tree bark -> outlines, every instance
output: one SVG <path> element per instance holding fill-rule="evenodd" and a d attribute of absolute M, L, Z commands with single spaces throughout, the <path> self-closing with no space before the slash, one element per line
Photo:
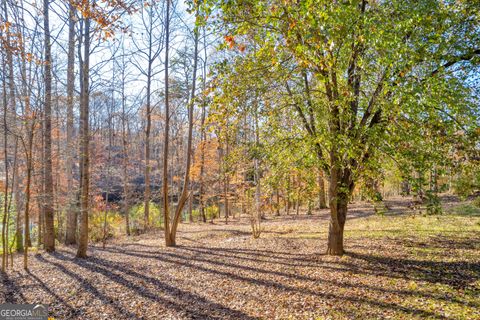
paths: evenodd
<path fill-rule="evenodd" d="M 12 194 L 9 199 L 8 202 L 6 214 L 7 214 L 6 224 L 7 246 L 7 251 L 5 252 L 6 256 L 6 264 L 8 267 L 8 254 L 10 251 L 11 257 L 11 264 L 13 268 L 13 258 L 12 249 L 13 243 L 9 248 L 8 243 L 8 235 L 10 234 L 9 230 L 11 209 L 13 197 L 14 187 L 18 179 L 17 177 L 17 173 L 16 169 L 18 161 L 17 157 L 18 153 L 18 139 L 16 136 L 15 138 L 14 155 L 14 159 L 12 177 Z"/>
<path fill-rule="evenodd" d="M 353 189 L 353 182 L 351 179 L 351 171 L 347 169 L 339 169 L 339 165 L 336 161 L 335 156 L 332 156 L 334 159 L 331 171 L 330 186 L 329 192 L 330 196 L 330 217 L 327 254 L 330 255 L 344 255 L 344 249 L 343 243 L 344 237 L 344 227 L 347 215 L 347 211 L 349 196 L 350 193 Z"/>
<path fill-rule="evenodd" d="M 121 70 L 122 76 L 122 86 L 121 90 L 122 100 L 122 135 L 123 157 L 123 196 L 124 198 L 123 209 L 125 216 L 125 231 L 127 236 L 130 236 L 130 224 L 129 220 L 130 204 L 130 197 L 128 183 L 128 154 L 127 131 L 127 121 L 126 108 L 125 85 L 125 54 L 124 45 L 122 42 L 122 66 Z"/>
<path fill-rule="evenodd" d="M 171 0 L 167 0 L 166 7 L 165 32 L 165 79 L 164 89 L 165 99 L 165 126 L 164 141 L 163 164 L 163 183 L 162 187 L 164 222 L 164 233 L 166 246 L 170 246 L 174 245 L 174 242 L 172 243 L 170 232 L 169 194 L 168 189 L 168 164 L 169 142 L 170 119 L 169 102 L 169 55 L 170 17 L 170 4 Z"/>
<path fill-rule="evenodd" d="M 22 98 L 24 101 L 24 115 L 30 115 L 30 100 L 28 92 L 27 72 L 26 63 L 25 59 L 21 59 L 21 64 L 20 68 L 21 76 L 21 86 Z M 17 221 L 17 251 L 19 252 L 23 251 L 24 246 L 23 241 L 25 240 L 25 247 L 27 247 L 29 243 L 26 239 L 26 234 L 28 230 L 24 230 L 25 234 L 25 238 L 22 233 L 21 220 L 21 214 L 19 202 L 21 202 L 20 199 L 17 199 L 17 212 L 18 216 Z M 21 199 L 25 198 L 25 206 L 26 204 L 27 196 L 25 193 L 24 197 L 19 196 L 20 192 L 20 188 L 18 184 L 18 178 L 16 189 L 17 187 L 16 197 Z M 25 56 L 25 46 L 22 44 L 20 48 L 22 56 Z M 25 38 L 24 28 L 21 34 L 21 38 Z M 27 165 L 27 176 L 28 174 L 28 159 L 26 159 Z M 27 130 L 28 135 L 28 126 L 25 126 Z M 22 138 L 22 144 L 25 142 Z M 23 209 L 26 211 L 26 208 Z M 23 19 L 23 12 L 22 17 Z"/>
<path fill-rule="evenodd" d="M 205 224 L 207 222 L 205 210 L 205 190 L 204 186 L 205 164 L 205 155 L 206 133 L 205 127 L 206 113 L 206 101 L 205 97 L 202 97 L 202 104 L 200 130 L 200 175 L 199 182 L 200 186 L 199 195 L 199 202 L 200 206 L 199 209 L 202 220 Z M 207 48 L 205 27 L 204 25 L 202 29 L 203 33 L 203 59 L 202 82 L 202 91 L 205 92 L 206 88 L 207 59 Z"/>
<path fill-rule="evenodd" d="M 73 139 L 74 131 L 74 116 L 73 111 L 74 89 L 75 73 L 74 75 L 75 53 L 75 8 L 70 1 L 69 6 L 69 25 L 68 48 L 67 77 L 67 142 L 66 169 L 67 191 L 67 196 L 69 199 L 67 209 L 67 218 L 65 240 L 65 244 L 70 245 L 76 244 L 77 218 L 76 197 L 73 191 L 73 160 L 75 156 L 75 151 Z"/>
<path fill-rule="evenodd" d="M 15 246 L 15 250 L 20 253 L 23 252 L 23 235 L 22 216 L 21 211 L 22 213 L 24 195 L 22 195 L 19 184 L 18 179 L 15 180 L 13 188 L 15 196 L 15 206 L 17 215 L 16 216 L 16 221 L 15 240 L 16 238 Z M 18 177 L 18 163 L 14 169 L 14 175 Z"/>
<path fill-rule="evenodd" d="M 90 43 L 90 18 L 85 18 L 84 45 L 84 60 L 82 64 L 81 106 L 80 109 L 80 154 L 81 176 L 80 205 L 80 227 L 79 244 L 76 256 L 78 258 L 87 258 L 88 238 L 88 225 L 89 203 L 89 65 Z"/>
<path fill-rule="evenodd" d="M 258 233 L 260 228 L 260 222 L 263 216 L 261 198 L 261 180 L 260 165 L 259 161 L 258 156 L 255 156 L 254 161 L 254 172 L 255 194 L 255 211 L 254 216 L 252 220 L 252 227 L 253 227 L 252 231 L 255 238 L 258 238 L 260 234 L 255 234 L 257 233 L 256 229 L 258 225 Z M 257 148 L 260 144 L 259 130 L 258 117 L 258 111 L 259 110 L 255 109 L 254 120 L 254 130 L 255 144 Z"/>
<path fill-rule="evenodd" d="M 187 150 L 187 154 L 185 166 L 185 172 L 182 190 L 175 213 L 170 232 L 169 239 L 166 243 L 167 246 L 176 246 L 176 234 L 182 211 L 189 196 L 190 172 L 192 157 L 193 133 L 193 129 L 194 115 L 193 111 L 195 103 L 196 80 L 198 57 L 198 30 L 196 25 L 194 31 L 195 36 L 194 45 L 194 62 L 192 80 L 192 85 L 191 94 L 188 106 L 188 115 L 189 123 L 188 127 Z M 197 5 L 196 16 L 198 19 L 198 7 Z M 169 23 L 167 20 L 167 26 Z M 168 41 L 167 46 L 168 48 Z"/>
<path fill-rule="evenodd" d="M 44 107 L 44 155 L 45 153 L 44 166 L 45 191 L 44 198 L 44 218 L 45 222 L 44 239 L 44 247 L 47 252 L 51 252 L 55 251 L 54 215 L 53 196 L 52 154 L 52 77 L 52 73 L 51 69 L 52 65 L 50 37 L 49 22 L 49 0 L 44 0 L 43 4 L 44 26 L 44 48 L 45 52 L 44 63 L 45 98 Z"/>
<path fill-rule="evenodd" d="M 130 224 L 129 220 L 130 204 L 130 197 L 128 185 L 127 165 L 128 161 L 128 156 L 127 143 L 125 129 L 125 111 L 124 106 L 122 107 L 123 113 L 122 128 L 123 152 L 124 156 L 123 163 L 123 188 L 124 200 L 123 198 L 124 204 L 123 209 L 125 217 L 125 231 L 127 236 L 130 236 Z"/>
<path fill-rule="evenodd" d="M 31 127 L 28 133 L 28 147 L 24 145 L 26 157 L 27 165 L 27 175 L 25 195 L 25 205 L 24 220 L 25 238 L 25 242 L 23 260 L 23 266 L 25 270 L 28 270 L 28 250 L 30 243 L 29 217 L 31 191 L 31 179 L 33 166 L 32 151 L 33 147 L 34 129 L 34 122 L 32 121 Z M 28 106 L 27 104 L 26 112 L 27 116 L 29 110 Z"/>
<path fill-rule="evenodd" d="M 150 212 L 149 208 L 151 195 L 150 180 L 150 143 L 151 121 L 151 84 L 152 72 L 151 49 L 152 51 L 151 42 L 151 32 L 150 35 L 149 58 L 147 76 L 146 118 L 145 141 L 145 181 L 144 204 L 144 230 L 148 230 L 150 223 Z"/>
<path fill-rule="evenodd" d="M 8 173 L 9 168 L 8 163 L 8 133 L 7 135 L 8 121 L 7 117 L 8 111 L 8 105 L 6 85 L 6 81 L 4 79 L 3 84 L 3 127 L 4 125 L 3 134 L 4 162 L 5 170 L 5 183 L 4 190 L 0 190 L 4 193 L 3 199 L 4 203 L 3 204 L 2 233 L 2 272 L 5 272 L 6 268 L 6 260 L 8 235 L 6 234 L 7 214 L 8 193 L 8 189 L 9 179 Z M 6 65 L 4 58 L 3 63 L 4 69 Z"/>

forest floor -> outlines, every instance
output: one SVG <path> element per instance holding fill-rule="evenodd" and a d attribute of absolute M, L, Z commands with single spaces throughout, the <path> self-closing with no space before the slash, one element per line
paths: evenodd
<path fill-rule="evenodd" d="M 49 305 L 51 315 L 56 319 L 409 319 L 421 318 L 480 319 L 480 211 L 461 203 L 447 203 L 444 215 L 426 216 L 408 211 L 407 200 L 394 199 L 386 202 L 390 209 L 384 216 L 375 215 L 370 205 L 363 203 L 352 204 L 346 226 L 345 243 L 347 254 L 342 257 L 324 256 L 328 225 L 328 210 L 317 211 L 312 215 L 270 217 L 261 224 L 264 230 L 259 239 L 252 239 L 247 217 L 226 224 L 219 220 L 212 224 L 181 224 L 177 248 L 164 248 L 162 231 L 109 241 L 105 250 L 99 245 L 91 247 L 88 260 L 74 260 L 74 248 L 60 246 L 55 254 L 31 253 L 29 273 L 22 270 L 20 256 L 15 257 L 15 269 L 0 276 L 2 282 L 0 302 L 21 303 L 44 303 Z"/>

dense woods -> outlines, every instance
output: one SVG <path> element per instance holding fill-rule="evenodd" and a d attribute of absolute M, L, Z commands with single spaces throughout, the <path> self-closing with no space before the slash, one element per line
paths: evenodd
<path fill-rule="evenodd" d="M 282 1 L 229 0 L 225 1 L 129 0 L 1 1 L 0 15 L 1 141 L 0 167 L 2 280 L 6 302 L 20 302 L 6 296 L 18 294 L 8 273 L 23 272 L 32 280 L 43 265 L 55 266 L 79 281 L 78 268 L 100 271 L 109 282 L 136 288 L 107 267 L 137 277 L 136 271 L 125 271 L 122 262 L 133 258 L 147 264 L 158 255 L 163 262 L 178 258 L 185 267 L 194 256 L 188 246 L 198 244 L 199 263 L 211 263 L 218 257 L 225 259 L 218 272 L 232 281 L 246 281 L 241 275 L 220 270 L 238 265 L 248 272 L 260 272 L 252 277 L 262 286 L 275 281 L 258 278 L 264 275 L 242 255 L 264 258 L 269 273 L 288 279 L 283 290 L 295 288 L 293 273 L 274 271 L 278 262 L 305 267 L 301 254 L 327 261 L 339 274 L 352 266 L 371 272 L 378 267 L 387 275 L 397 272 L 384 266 L 403 263 L 398 258 L 370 259 L 367 254 L 390 254 L 406 252 L 405 237 L 411 227 L 413 239 L 420 236 L 430 249 L 443 242 L 451 250 L 478 250 L 480 189 L 480 6 L 477 1 L 402 0 Z M 362 318 L 383 318 L 375 308 L 393 310 L 387 306 L 353 299 L 348 303 L 373 304 L 373 309 L 337 307 L 320 314 L 308 311 L 302 315 L 292 303 L 283 311 L 258 311 L 249 304 L 225 309 L 222 301 L 207 303 L 191 291 L 163 284 L 162 289 L 193 300 L 195 308 L 181 299 L 172 318 Z M 457 266 L 451 281 L 441 282 L 451 266 L 438 261 L 432 268 L 446 268 L 430 282 L 445 284 L 455 294 L 464 289 L 474 295 L 479 293 L 477 254 L 451 253 Z M 392 318 L 439 316 L 401 306 L 404 292 L 394 294 L 399 301 Z M 452 307 L 453 318 L 472 319 L 478 316 L 478 299 L 459 311 Z M 63 303 L 55 310 L 67 318 L 81 317 L 100 318 L 85 310 L 78 314 L 67 312 Z M 145 310 L 135 315 L 121 311 L 119 318 L 168 318 L 167 314 L 145 315 Z M 378 247 L 372 243 L 376 230 L 398 230 L 380 235 Z M 23 303 L 57 303 L 49 300 L 23 298 Z M 155 285 L 160 270 L 142 279 Z M 108 301 L 92 284 L 87 292 Z M 413 280 L 397 274 L 401 285 L 410 286 Z M 111 261 L 93 269 L 100 256 Z M 287 243 L 283 236 L 292 232 L 299 236 Z M 329 285 L 341 278 L 331 272 Z M 297 279 L 308 281 L 303 268 Z M 131 240 L 137 251 L 125 251 Z M 160 309 L 169 304 L 156 297 Z M 440 256 L 429 256 L 426 267 Z M 345 256 L 351 264 L 330 256 Z M 201 308 L 212 309 L 211 313 L 200 313 Z M 471 243 L 464 248 L 456 240 Z M 180 270 L 182 280 L 190 273 Z M 207 272 L 204 266 L 193 272 Z"/>

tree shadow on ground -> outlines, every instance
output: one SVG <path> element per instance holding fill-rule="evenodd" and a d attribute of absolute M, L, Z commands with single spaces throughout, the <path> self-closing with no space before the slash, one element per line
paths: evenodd
<path fill-rule="evenodd" d="M 133 250 L 121 250 L 109 248 L 105 251 L 111 251 L 133 257 L 145 259 L 153 259 L 191 269 L 194 272 L 199 272 L 211 274 L 213 276 L 221 276 L 235 281 L 252 284 L 266 288 L 278 290 L 279 295 L 290 292 L 307 296 L 314 296 L 322 299 L 343 301 L 358 304 L 367 305 L 411 315 L 418 315 L 426 317 L 443 318 L 441 314 L 435 312 L 412 307 L 407 307 L 396 303 L 345 294 L 337 294 L 335 289 L 330 292 L 318 291 L 309 288 L 308 284 L 317 285 L 320 283 L 324 283 L 334 287 L 342 287 L 346 289 L 353 287 L 352 283 L 345 283 L 341 281 L 335 281 L 316 278 L 312 278 L 283 272 L 268 270 L 257 267 L 246 266 L 238 263 L 220 261 L 216 256 L 209 259 L 202 258 L 198 256 L 185 255 L 169 252 L 147 252 L 143 251 L 137 252 Z M 396 294 L 421 295 L 413 291 L 388 290 L 372 286 L 357 285 L 366 289 L 388 292 Z M 282 277 L 285 281 L 274 281 L 267 275 L 273 275 Z M 304 281 L 303 285 L 292 285 L 287 279 L 296 279 L 296 284 L 300 281 Z M 246 276 L 243 271 L 254 273 L 254 276 Z M 103 261 L 106 265 L 110 265 L 111 261 Z M 442 299 L 441 295 L 433 298 Z M 328 268 L 328 266 L 318 266 L 321 268 Z M 216 250 L 219 248 L 215 248 L 211 250 Z M 230 268 L 227 272 L 226 268 Z M 352 269 L 344 269 L 350 271 Z"/>
<path fill-rule="evenodd" d="M 360 285 L 334 280 L 329 280 L 299 275 L 295 273 L 289 273 L 242 266 L 237 260 L 246 260 L 253 261 L 260 265 L 269 263 L 290 266 L 328 269 L 334 272 L 344 272 L 388 277 L 409 280 L 415 279 L 432 283 L 441 283 L 449 285 L 456 289 L 463 289 L 480 276 L 479 264 L 462 262 L 432 262 L 407 259 L 396 259 L 381 261 L 390 266 L 404 266 L 404 272 L 391 274 L 388 270 L 383 270 L 376 265 L 367 265 L 354 262 L 345 262 L 341 260 L 333 262 L 321 261 L 321 255 L 282 256 L 277 256 L 270 251 L 266 254 L 261 253 L 262 258 L 258 258 L 257 253 L 251 251 L 263 251 L 261 250 L 249 250 L 247 255 L 236 254 L 231 252 L 245 251 L 222 248 L 188 247 L 184 246 L 180 248 L 197 254 L 195 260 L 208 261 L 212 264 L 218 264 L 232 267 L 236 266 L 247 270 L 252 269 L 259 273 L 270 273 L 287 278 L 291 278 L 302 281 L 319 282 L 324 282 L 335 286 L 347 288 L 352 287 L 357 287 L 401 295 L 421 296 L 449 302 L 454 301 L 460 303 L 467 303 L 464 301 L 453 297 L 417 292 L 413 290 L 393 290 L 365 284 Z M 357 259 L 365 259 L 368 255 L 353 253 L 347 254 Z M 445 273 L 435 275 L 431 270 L 443 268 Z M 218 262 L 218 257 L 230 262 Z M 468 304 L 480 308 L 480 303 Z M 208 258 L 204 259 L 200 258 L 202 254 Z M 459 283 L 457 279 L 462 279 L 463 283 Z M 420 270 L 418 265 L 423 266 Z M 410 269 L 413 264 L 414 268 Z"/>
<path fill-rule="evenodd" d="M 368 269 L 373 270 L 379 275 L 392 277 L 396 276 L 414 280 L 419 280 L 434 283 L 439 283 L 448 285 L 456 289 L 464 289 L 470 286 L 471 283 L 480 278 L 480 262 L 454 261 L 456 262 L 442 261 L 418 260 L 367 254 L 355 252 L 347 252 L 346 254 L 352 258 L 365 261 Z"/>
<path fill-rule="evenodd" d="M 61 315 L 65 317 L 72 317 L 79 314 L 79 310 L 74 308 L 69 304 L 60 296 L 51 289 L 47 284 L 47 283 L 42 280 L 37 276 L 29 270 L 27 272 L 28 276 L 32 278 L 37 283 L 39 287 L 49 295 L 59 302 L 62 308 L 54 308 L 49 310 L 51 314 L 55 314 L 57 318 Z"/>
<path fill-rule="evenodd" d="M 10 303 L 15 304 L 23 303 L 25 302 L 25 298 L 22 292 L 20 287 L 16 284 L 16 282 L 12 280 L 6 272 L 0 272 L 1 281 L 2 285 L 2 292 L 4 297 L 3 301 L 6 303 Z"/>
<path fill-rule="evenodd" d="M 38 255 L 34 257 L 41 262 L 51 265 L 58 269 L 67 276 L 73 279 L 79 283 L 82 288 L 100 300 L 103 304 L 107 305 L 111 305 L 117 315 L 116 317 L 126 317 L 130 319 L 140 319 L 135 314 L 126 309 L 113 298 L 115 297 L 110 297 L 101 292 L 98 288 L 85 278 L 79 275 L 68 268 L 62 264 L 51 260 L 46 260 L 42 255 Z M 58 256 L 58 253 L 54 253 L 50 256 L 54 257 Z"/>
<path fill-rule="evenodd" d="M 69 261 L 91 272 L 99 273 L 114 282 L 153 302 L 158 302 L 167 308 L 171 309 L 180 314 L 184 314 L 190 319 L 246 319 L 244 320 L 257 319 L 240 311 L 232 309 L 217 303 L 211 301 L 194 293 L 183 290 L 153 277 L 141 273 L 126 267 L 123 264 L 97 257 L 79 260 L 67 254 L 58 252 L 53 255 L 56 259 L 64 261 Z M 126 279 L 125 275 L 144 281 L 155 286 L 155 292 Z M 117 305 L 115 306 L 125 314 L 125 310 Z M 86 289 L 90 291 L 92 287 L 87 285 Z M 58 267 L 59 263 L 53 263 Z M 114 302 L 110 297 L 110 303 Z"/>
<path fill-rule="evenodd" d="M 372 255 L 351 251 L 345 254 L 353 259 L 363 261 L 360 269 L 357 262 L 341 260 L 327 263 L 318 258 L 324 254 L 319 253 L 311 254 L 294 253 L 282 251 L 240 248 L 234 248 L 199 246 L 177 246 L 178 249 L 194 252 L 198 261 L 216 264 L 220 263 L 217 259 L 225 259 L 230 267 L 242 267 L 238 260 L 250 261 L 260 263 L 270 263 L 291 266 L 315 268 L 315 267 L 328 268 L 335 271 L 354 271 L 366 274 L 401 279 L 426 281 L 432 283 L 439 283 L 449 285 L 456 289 L 462 289 L 480 277 L 480 263 L 476 262 L 456 261 L 457 262 L 420 260 L 401 258 L 395 258 L 382 255 Z M 138 244 L 147 250 L 119 249 L 105 249 L 124 254 L 145 254 L 147 258 L 155 258 L 159 255 L 169 255 L 175 258 L 183 259 L 183 255 L 170 252 L 159 252 L 157 246 Z M 457 240 L 453 240 L 446 243 L 451 247 L 455 248 L 459 245 L 468 249 L 473 249 L 472 245 L 461 240 L 457 246 Z M 437 246 L 428 242 L 427 247 L 442 248 L 446 240 Z M 416 247 L 421 245 L 415 242 L 409 245 Z M 201 254 L 211 256 L 204 259 Z M 363 246 L 353 246 L 357 249 Z"/>
<path fill-rule="evenodd" d="M 346 261 L 342 259 L 334 262 L 330 262 L 328 267 L 319 257 L 319 254 L 310 255 L 276 252 L 271 250 L 245 249 L 194 247 L 181 246 L 183 249 L 211 255 L 221 256 L 226 258 L 252 260 L 259 262 L 267 262 L 278 263 L 286 265 L 295 266 L 330 268 L 339 271 L 354 271 L 366 274 L 411 280 L 415 280 L 426 281 L 434 284 L 439 283 L 448 285 L 456 289 L 462 289 L 466 287 L 471 283 L 480 278 L 480 262 L 454 261 L 435 261 L 388 257 L 384 255 L 374 255 L 361 253 L 353 251 L 346 252 L 346 255 L 356 260 L 361 260 L 365 263 L 360 264 L 354 261 Z M 449 241 L 450 246 L 456 247 L 456 241 Z M 274 260 L 260 260 L 258 257 L 270 258 Z M 464 243 L 460 240 L 460 246 Z M 467 248 L 473 248 L 466 245 Z"/>

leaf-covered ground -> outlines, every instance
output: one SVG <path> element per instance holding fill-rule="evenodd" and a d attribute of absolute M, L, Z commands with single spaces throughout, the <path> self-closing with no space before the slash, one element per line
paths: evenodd
<path fill-rule="evenodd" d="M 56 254 L 39 253 L 30 255 L 30 272 L 10 271 L 0 276 L 2 282 L 0 302 L 23 303 L 47 303 L 55 319 L 404 319 L 426 318 L 480 319 L 480 218 L 477 214 L 461 215 L 462 207 L 448 207 L 449 214 L 434 216 L 406 213 L 405 201 L 391 201 L 388 205 L 392 211 L 384 216 L 373 215 L 370 206 L 363 204 L 353 205 L 346 228 L 346 255 L 342 257 L 324 256 L 327 231 L 328 212 L 323 210 L 311 216 L 302 215 L 271 218 L 263 222 L 264 231 L 260 239 L 251 239 L 249 223 L 246 219 L 228 223 L 217 221 L 213 224 L 182 224 L 177 248 L 165 248 L 162 243 L 163 234 L 159 232 L 115 241 L 108 244 L 106 249 L 97 246 L 90 249 L 90 259 L 74 260 L 74 248 L 60 247 Z M 21 257 L 15 257 L 15 270 L 21 270 Z"/>

